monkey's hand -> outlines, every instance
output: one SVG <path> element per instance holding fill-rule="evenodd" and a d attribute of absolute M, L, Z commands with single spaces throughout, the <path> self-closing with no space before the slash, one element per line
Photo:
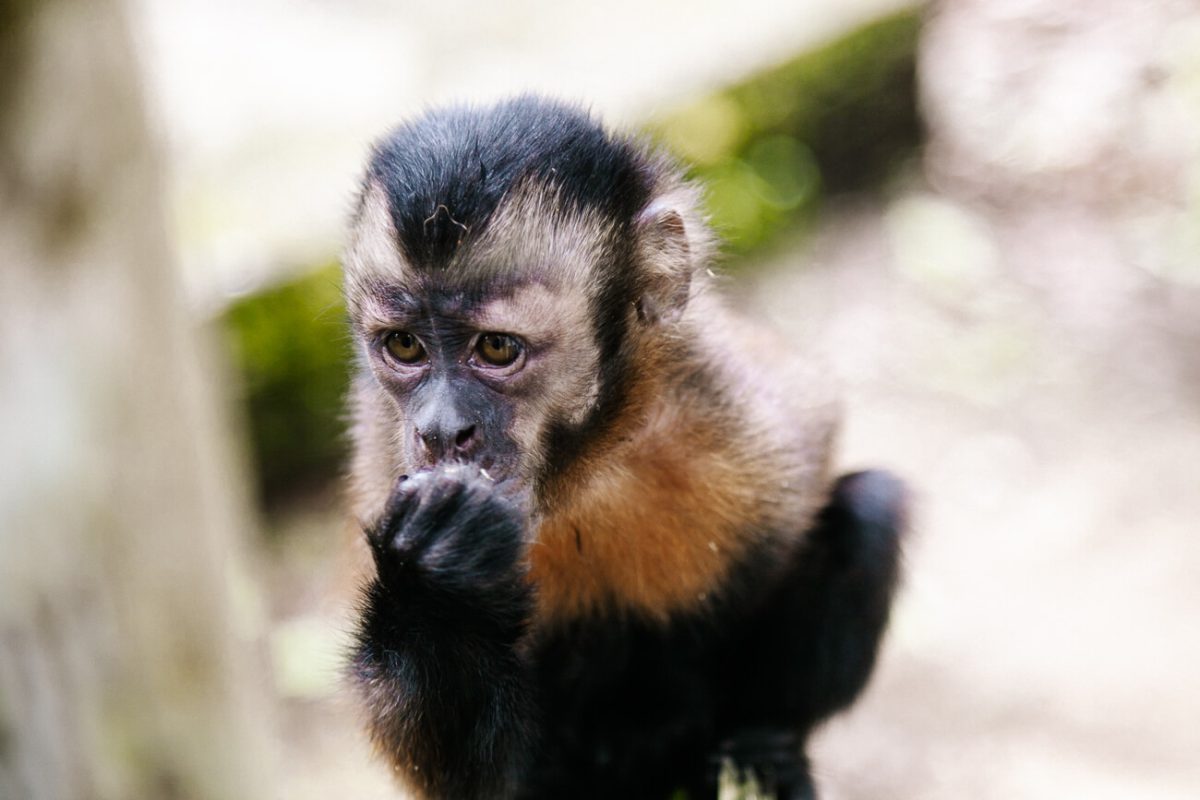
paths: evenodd
<path fill-rule="evenodd" d="M 528 613 L 530 591 L 524 581 L 524 538 L 528 527 L 527 496 L 508 485 L 496 483 L 479 468 L 465 465 L 449 465 L 399 479 L 379 521 L 367 531 L 376 563 L 379 585 L 391 601 L 404 605 L 433 603 L 442 606 L 439 616 L 450 614 L 465 626 L 464 632 L 489 633 L 515 638 Z"/>
<path fill-rule="evenodd" d="M 380 520 L 367 531 L 378 573 L 365 590 L 352 671 L 369 714 L 373 738 L 408 784 L 422 797 L 461 800 L 503 800 L 512 796 L 531 757 L 538 734 L 528 668 L 514 646 L 526 626 L 532 596 L 524 578 L 524 533 L 528 525 L 524 497 L 492 481 L 477 468 L 453 465 L 399 480 Z"/>

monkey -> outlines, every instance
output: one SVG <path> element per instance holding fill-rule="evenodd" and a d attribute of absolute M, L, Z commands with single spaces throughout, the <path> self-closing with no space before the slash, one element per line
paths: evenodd
<path fill-rule="evenodd" d="M 816 797 L 805 745 L 815 726 L 856 700 L 873 670 L 899 576 L 907 503 L 904 483 L 884 470 L 835 476 L 832 455 L 840 411 L 829 377 L 795 358 L 796 347 L 730 312 L 711 268 L 717 245 L 702 212 L 702 192 L 662 149 L 638 136 L 610 131 L 588 111 L 560 101 L 526 95 L 487 106 L 452 106 L 429 111 L 386 134 L 370 151 L 343 258 L 346 300 L 354 344 L 349 492 L 352 513 L 361 521 L 374 569 L 363 590 L 348 669 L 375 745 L 415 797 L 459 800 L 561 798 L 713 798 L 721 764 L 752 771 L 779 800 Z"/>

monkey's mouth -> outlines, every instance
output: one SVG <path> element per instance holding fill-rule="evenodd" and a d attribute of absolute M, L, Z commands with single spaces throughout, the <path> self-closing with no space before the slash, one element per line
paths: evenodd
<path fill-rule="evenodd" d="M 418 459 L 408 471 L 410 475 L 456 467 L 477 470 L 486 478 L 495 482 L 514 483 L 521 483 L 523 476 L 518 464 L 511 460 L 489 455 L 477 457 L 452 456 L 438 459 L 430 458 Z"/>
<path fill-rule="evenodd" d="M 507 465 L 500 463 L 493 457 L 486 456 L 473 462 L 484 476 L 495 481 L 506 480 L 512 478 L 512 471 Z"/>

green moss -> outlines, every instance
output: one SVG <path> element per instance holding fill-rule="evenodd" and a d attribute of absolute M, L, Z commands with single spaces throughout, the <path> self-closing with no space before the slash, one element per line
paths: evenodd
<path fill-rule="evenodd" d="M 241 378 L 261 496 L 268 504 L 325 483 L 338 474 L 345 452 L 342 411 L 349 378 L 349 342 L 340 287 L 340 269 L 335 265 L 327 265 L 293 281 L 235 302 L 222 318 L 233 359 Z"/>
<path fill-rule="evenodd" d="M 13 107 L 14 100 L 26 74 L 30 26 L 39 6 L 35 0 L 0 0 L 0 144 L 3 144 L 3 137 L 16 132 L 7 130 L 13 119 L 18 117 Z"/>
<path fill-rule="evenodd" d="M 873 187 L 918 149 L 921 139 L 915 88 L 915 56 L 920 19 L 917 11 L 906 11 L 884 19 L 679 110 L 649 125 L 650 133 L 694 167 L 694 176 L 705 186 L 709 213 L 733 252 L 743 252 L 764 243 L 783 228 L 804 223 L 817 208 L 823 195 Z"/>

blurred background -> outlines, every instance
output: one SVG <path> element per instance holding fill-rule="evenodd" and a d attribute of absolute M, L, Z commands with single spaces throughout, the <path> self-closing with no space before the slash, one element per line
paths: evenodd
<path fill-rule="evenodd" d="M 906 584 L 876 677 L 861 703 L 818 733 L 813 756 L 828 800 L 883 798 L 1193 798 L 1200 795 L 1200 4 L 1191 0 L 790 0 L 537 3 L 227 0 L 0 0 L 0 662 L 0 799 L 397 797 L 385 768 L 372 760 L 338 674 L 361 564 L 354 529 L 340 508 L 347 350 L 336 259 L 367 145 L 394 122 L 431 104 L 538 90 L 585 102 L 610 123 L 646 131 L 691 164 L 725 244 L 720 265 L 735 303 L 825 353 L 848 400 L 841 463 L 890 467 L 910 479 L 918 497 Z"/>

